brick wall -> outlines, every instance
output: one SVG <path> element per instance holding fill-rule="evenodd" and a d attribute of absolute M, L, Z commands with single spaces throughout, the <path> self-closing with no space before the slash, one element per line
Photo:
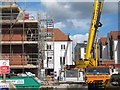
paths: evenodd
<path fill-rule="evenodd" d="M 6 30 L 2 30 L 2 36 L 1 34 L 2 41 L 24 41 L 22 40 L 27 41 L 27 37 L 26 30 L 24 33 L 25 36 L 23 36 L 23 31 L 21 30 L 13 30 L 13 34 L 10 35 L 10 32 Z"/>
<path fill-rule="evenodd" d="M 12 53 L 11 54 L 10 56 L 10 46 L 8 45 L 4 45 L 3 47 L 2 45 L 2 50 L 3 56 L 2 54 L 3 59 L 6 58 L 4 59 L 9 58 L 10 62 L 10 65 L 27 65 L 27 56 L 23 56 L 22 53 L 22 45 L 15 45 L 11 46 L 11 52 L 14 52 Z M 25 51 L 26 53 L 26 49 L 25 47 Z M 24 59 L 23 60 L 23 58 L 24 58 Z"/>
<path fill-rule="evenodd" d="M 27 57 L 26 55 L 24 59 L 23 60 L 23 56 L 19 54 L 14 55 L 16 54 L 12 55 L 2 55 L 2 57 L 5 61 L 5 59 L 9 59 L 10 62 L 8 63 L 11 65 L 27 65 Z"/>

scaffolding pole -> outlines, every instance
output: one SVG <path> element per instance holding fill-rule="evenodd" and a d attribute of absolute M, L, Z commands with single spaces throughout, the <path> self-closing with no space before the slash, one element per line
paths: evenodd
<path fill-rule="evenodd" d="M 18 5 L 14 5 L 18 3 L 16 2 L 12 2 L 8 1 L 10 2 L 5 2 L 5 4 L 3 8 L 1 2 L 0 13 L 0 20 L 1 18 L 0 25 L 0 36 L 1 34 L 0 41 L 0 47 L 1 51 L 0 54 L 5 55 L 10 61 L 10 66 L 15 65 L 21 65 L 22 67 L 21 71 L 24 73 L 25 73 L 25 67 L 27 67 L 27 65 L 33 65 L 37 66 L 38 72 L 37 71 L 38 76 L 40 79 L 44 79 L 43 75 L 41 75 L 41 70 L 44 69 L 44 63 L 45 59 L 47 59 L 49 52 L 52 52 L 53 62 L 52 61 L 53 67 L 52 69 L 54 69 L 54 15 L 52 15 L 49 19 L 47 15 L 44 16 L 44 19 L 41 15 L 42 13 L 38 9 L 37 20 L 35 20 L 39 22 L 34 22 L 34 20 L 35 18 L 30 19 L 30 18 L 26 20 L 25 18 L 26 10 L 22 10 L 21 9 Z M 53 45 L 51 50 L 46 49 L 47 40 L 49 37 L 52 38 L 52 45 Z M 2 52 L 2 48 L 5 47 L 6 45 L 9 47 L 7 52 Z M 16 47 L 20 47 L 18 49 L 20 48 L 20 50 L 18 53 Z M 51 29 L 51 34 L 49 34 L 49 29 Z M 32 34 L 26 33 L 30 31 L 32 32 Z M 2 38 L 4 42 L 2 47 Z M 45 57 L 45 55 L 47 52 L 47 57 Z M 5 43 L 6 41 L 7 43 L 7 44 Z M 27 62 L 26 60 L 27 57 Z M 24 4 L 26 4 L 25 2 Z M 26 7 L 24 8 L 26 9 Z M 3 9 L 3 13 L 2 11 Z M 21 23 L 20 21 L 21 19 Z M 2 32 L 3 31 L 5 32 Z M 35 43 L 36 42 L 38 43 Z"/>
<path fill-rule="evenodd" d="M 49 68 L 48 64 L 49 64 L 48 58 L 49 56 L 48 55 L 51 51 L 52 53 L 52 58 L 53 62 L 52 60 L 53 68 L 51 69 L 54 69 L 54 13 L 53 16 L 50 18 L 48 18 L 47 14 L 44 14 L 42 17 L 42 14 L 39 10 L 38 15 L 38 22 L 39 20 L 38 27 L 38 35 L 39 33 L 38 38 L 38 60 L 39 64 L 38 73 L 39 78 L 42 80 L 48 77 L 43 75 L 42 76 L 43 72 L 40 71 L 42 70 L 43 68 L 45 71 L 46 67 L 44 68 L 44 62 L 46 58 L 47 61 L 47 68 Z M 52 44 L 52 49 L 48 50 L 50 49 L 47 49 L 47 42 L 48 38 L 51 38 Z M 48 30 L 51 29 L 51 31 Z"/>

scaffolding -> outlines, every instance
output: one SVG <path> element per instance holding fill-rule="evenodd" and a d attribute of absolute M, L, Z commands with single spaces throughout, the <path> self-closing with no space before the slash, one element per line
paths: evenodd
<path fill-rule="evenodd" d="M 10 63 L 11 69 L 14 73 L 21 73 L 30 72 L 34 73 L 41 79 L 43 79 L 43 75 L 41 75 L 41 69 L 44 69 L 44 61 L 46 57 L 45 54 L 51 52 L 52 52 L 53 58 L 53 67 L 54 65 L 54 19 L 54 15 L 50 16 L 44 15 L 43 16 L 40 10 L 33 10 L 36 15 L 30 15 L 29 10 L 25 9 L 22 10 L 17 4 L 17 2 L 13 2 L 10 0 L 8 1 L 10 2 L 0 2 L 0 24 L 0 33 L 1 37 L 0 40 L 1 52 L 0 52 L 2 59 L 6 58 L 9 59 Z M 49 50 L 46 47 L 46 42 L 50 39 L 51 39 L 53 49 Z M 31 9 L 30 11 L 32 11 Z"/>
<path fill-rule="evenodd" d="M 29 40 L 34 38 L 32 37 L 27 33 L 29 30 L 30 27 L 32 33 L 33 29 L 34 28 L 37 32 L 37 22 L 35 20 L 31 20 L 31 21 L 26 19 L 25 16 L 26 15 L 25 10 L 21 10 L 20 7 L 11 1 L 8 2 L 2 2 L 3 5 L 1 5 L 2 9 L 2 21 L 1 19 L 2 23 L 2 32 L 1 36 L 2 40 L 1 42 L 3 47 L 2 48 L 2 54 L 8 56 L 9 54 L 9 57 L 11 68 L 17 67 L 15 66 L 18 65 L 20 66 L 17 66 L 23 69 L 23 73 L 24 71 L 25 73 L 24 69 L 28 67 L 27 64 L 34 64 L 36 67 L 37 65 L 33 63 L 37 63 L 36 61 L 34 62 L 34 58 L 32 57 L 33 53 L 29 51 L 30 47 L 29 49 L 31 43 L 34 44 L 36 43 L 32 42 L 34 40 Z M 35 53 L 34 54 L 39 54 L 37 53 L 39 52 Z M 33 24 L 33 26 L 30 25 Z M 32 61 L 31 63 L 29 62 Z M 33 32 L 32 34 L 34 34 Z M 36 57 L 35 59 L 37 59 Z M 31 67 L 32 69 L 32 66 Z"/>
<path fill-rule="evenodd" d="M 47 59 L 47 65 L 48 63 L 48 53 L 52 53 L 52 59 L 53 57 L 52 61 L 53 60 L 52 64 L 54 69 L 54 11 L 53 14 L 51 17 L 46 15 L 48 14 L 46 13 L 41 13 L 41 11 L 39 11 L 38 14 L 38 20 L 39 22 L 38 27 L 40 31 L 39 30 L 38 40 L 39 38 L 38 42 L 39 50 L 38 48 L 39 53 L 38 57 L 39 59 L 38 63 L 39 61 L 39 67 L 38 74 L 40 75 L 38 75 L 42 81 L 43 80 L 47 77 L 43 74 L 40 73 L 42 73 L 41 70 L 43 69 L 47 69 L 45 68 L 44 67 L 44 60 Z M 52 49 L 49 50 L 47 47 L 47 42 L 45 42 L 49 40 L 50 38 L 52 41 Z"/>

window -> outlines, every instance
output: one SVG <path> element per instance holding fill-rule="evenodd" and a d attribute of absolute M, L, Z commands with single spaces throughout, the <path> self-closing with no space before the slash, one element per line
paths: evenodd
<path fill-rule="evenodd" d="M 60 57 L 60 65 L 62 65 L 62 57 Z"/>
<path fill-rule="evenodd" d="M 60 57 L 60 65 L 65 65 L 65 57 Z"/>
<path fill-rule="evenodd" d="M 46 36 L 48 37 L 45 38 L 50 39 L 51 39 L 53 35 L 53 32 L 46 32 Z"/>
<path fill-rule="evenodd" d="M 65 49 L 65 45 L 61 45 L 61 49 Z"/>
<path fill-rule="evenodd" d="M 47 49 L 50 50 L 51 50 L 51 45 L 47 45 Z"/>
<path fill-rule="evenodd" d="M 63 57 L 63 66 L 65 63 L 65 57 Z"/>
<path fill-rule="evenodd" d="M 48 66 L 48 65 L 53 63 L 52 57 L 47 57 L 47 68 Z"/>
<path fill-rule="evenodd" d="M 109 69 L 109 67 L 89 67 L 87 70 L 87 74 L 92 74 L 97 75 L 95 74 L 100 75 L 105 74 L 107 74 L 105 75 L 110 74 Z"/>
<path fill-rule="evenodd" d="M 52 60 L 52 57 L 47 57 L 48 62 L 49 61 Z"/>

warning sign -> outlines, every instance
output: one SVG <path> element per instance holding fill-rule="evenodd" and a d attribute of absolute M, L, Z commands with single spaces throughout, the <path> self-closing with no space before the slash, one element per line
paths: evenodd
<path fill-rule="evenodd" d="M 9 73 L 9 60 L 0 60 L 0 73 Z"/>

